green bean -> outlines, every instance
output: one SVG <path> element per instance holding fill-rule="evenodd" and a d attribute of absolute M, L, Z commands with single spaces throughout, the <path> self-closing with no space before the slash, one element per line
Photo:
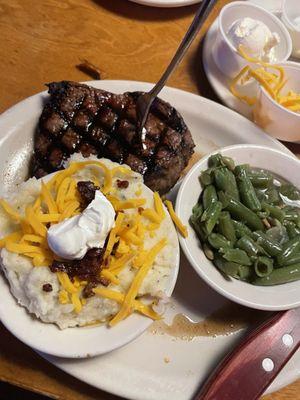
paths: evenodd
<path fill-rule="evenodd" d="M 293 222 L 289 221 L 284 221 L 284 225 L 286 228 L 289 238 L 291 239 L 297 236 L 298 235 L 300 235 L 300 231 Z"/>
<path fill-rule="evenodd" d="M 208 161 L 208 165 L 211 167 L 226 167 L 230 170 L 233 171 L 235 167 L 235 165 L 233 159 L 229 157 L 221 155 L 222 154 L 218 153 L 211 156 Z"/>
<path fill-rule="evenodd" d="M 249 281 L 253 273 L 253 269 L 251 267 L 243 265 L 240 265 L 238 270 L 238 274 L 241 280 L 245 281 Z"/>
<path fill-rule="evenodd" d="M 268 196 L 266 195 L 265 190 L 255 189 L 256 194 L 260 202 L 266 202 L 268 200 Z"/>
<path fill-rule="evenodd" d="M 299 213 L 299 209 L 293 207 L 287 206 L 282 209 L 285 215 L 285 219 L 291 221 L 293 221 L 297 223 L 299 220 L 300 215 Z"/>
<path fill-rule="evenodd" d="M 248 255 L 249 256 L 256 256 L 259 254 L 265 254 L 264 250 L 256 243 L 254 241 L 251 237 L 244 235 L 246 236 L 243 236 L 237 241 L 236 246 L 240 249 L 245 251 Z"/>
<path fill-rule="evenodd" d="M 252 235 L 252 231 L 243 223 L 239 221 L 232 220 L 232 223 L 234 227 L 237 238 L 240 238 L 246 235 L 246 236 L 250 236 Z"/>
<path fill-rule="evenodd" d="M 192 226 L 195 231 L 197 235 L 200 239 L 201 241 L 205 241 L 207 238 L 207 233 L 205 228 L 199 219 L 198 219 L 193 215 L 192 215 L 189 220 L 190 225 Z"/>
<path fill-rule="evenodd" d="M 235 167 L 235 164 L 233 159 L 229 157 L 223 156 L 222 157 L 222 161 L 224 166 L 226 167 L 231 171 L 233 171 Z"/>
<path fill-rule="evenodd" d="M 233 173 L 223 166 L 222 168 L 216 169 L 214 172 L 215 183 L 218 189 L 222 190 L 232 196 L 234 199 L 239 200 L 239 193 L 235 177 Z"/>
<path fill-rule="evenodd" d="M 292 201 L 300 200 L 300 193 L 298 189 L 293 185 L 289 183 L 285 183 L 281 185 L 280 190 L 280 194 Z"/>
<path fill-rule="evenodd" d="M 207 170 L 202 172 L 199 178 L 200 182 L 203 187 L 210 185 L 213 183 L 213 178 L 210 173 Z"/>
<path fill-rule="evenodd" d="M 218 256 L 219 257 L 215 257 L 214 261 L 213 261 L 216 267 L 225 274 L 233 277 L 238 278 L 239 276 L 239 269 L 241 266 L 242 265 L 233 262 L 229 262 Z"/>
<path fill-rule="evenodd" d="M 272 270 L 274 271 L 269 275 L 265 277 L 259 278 L 258 278 L 252 282 L 252 283 L 256 285 L 267 286 L 282 284 L 289 282 L 295 281 L 300 279 L 300 264 L 298 263 L 285 267 Z"/>
<path fill-rule="evenodd" d="M 278 206 L 269 204 L 265 202 L 263 202 L 262 205 L 263 210 L 267 211 L 271 217 L 272 217 L 280 221 L 281 222 L 283 222 L 285 215 L 284 211 L 279 207 Z"/>
<path fill-rule="evenodd" d="M 259 211 L 256 213 L 259 218 L 262 219 L 268 218 L 270 216 L 269 212 L 265 211 Z"/>
<path fill-rule="evenodd" d="M 208 234 L 210 234 L 213 230 L 215 226 L 218 221 L 222 208 L 222 203 L 218 201 L 215 202 L 210 204 L 208 208 L 204 211 L 201 217 L 201 222 L 205 222 L 205 226 Z"/>
<path fill-rule="evenodd" d="M 261 204 L 256 194 L 253 186 L 247 174 L 247 170 L 245 166 L 243 165 L 238 165 L 240 166 L 236 166 L 235 171 L 239 193 L 241 198 L 244 205 L 254 211 L 259 211 L 261 208 Z"/>
<path fill-rule="evenodd" d="M 216 249 L 221 249 L 230 248 L 231 246 L 231 244 L 223 235 L 215 233 L 211 233 L 207 238 L 208 241 L 211 246 Z"/>
<path fill-rule="evenodd" d="M 192 212 L 192 216 L 196 219 L 194 220 L 198 220 L 200 221 L 201 216 L 203 212 L 203 207 L 201 203 L 198 203 L 193 207 Z"/>
<path fill-rule="evenodd" d="M 257 230 L 263 230 L 264 228 L 262 221 L 259 218 L 253 211 L 249 209 L 240 202 L 235 199 L 227 194 L 220 192 L 219 195 L 219 199 L 222 203 L 224 208 L 232 214 L 236 218 L 242 221 L 252 229 Z"/>
<path fill-rule="evenodd" d="M 219 200 L 218 199 L 215 187 L 213 185 L 210 185 L 206 186 L 203 192 L 203 200 L 202 198 L 204 209 L 207 209 L 211 203 L 212 203 Z"/>
<path fill-rule="evenodd" d="M 208 166 L 211 167 L 217 167 L 222 166 L 222 155 L 219 153 L 218 153 L 210 156 L 208 160 Z"/>
<path fill-rule="evenodd" d="M 282 247 L 277 243 L 269 239 L 263 232 L 257 231 L 253 233 L 253 238 L 257 240 L 257 244 L 263 248 L 267 253 L 268 255 L 273 256 L 278 256 L 282 251 Z"/>
<path fill-rule="evenodd" d="M 249 178 L 255 188 L 264 188 L 266 189 L 272 181 L 273 179 L 271 175 L 261 171 L 250 170 L 248 173 Z"/>
<path fill-rule="evenodd" d="M 277 261 L 279 265 L 283 265 L 286 260 L 292 257 L 300 251 L 300 236 L 297 236 L 285 243 L 283 246 L 282 252 L 277 256 Z"/>
<path fill-rule="evenodd" d="M 287 266 L 292 265 L 298 263 L 300 263 L 300 253 L 297 253 L 287 259 L 283 262 L 283 266 Z"/>
<path fill-rule="evenodd" d="M 225 248 L 227 249 L 223 249 L 223 258 L 224 258 L 228 261 L 237 263 L 243 265 L 250 266 L 252 263 L 246 252 L 242 250 L 237 248 L 233 249 L 231 249 Z"/>
<path fill-rule="evenodd" d="M 232 220 L 230 216 L 229 212 L 225 211 L 223 212 L 221 212 L 219 220 L 219 227 L 220 233 L 224 235 L 226 238 L 228 240 L 233 243 L 235 243 L 236 239 L 236 235 L 234 226 L 233 225 Z"/>
<path fill-rule="evenodd" d="M 266 197 L 265 201 L 268 203 L 275 204 L 280 204 L 281 202 L 281 200 L 278 189 L 277 189 L 273 186 L 271 187 L 269 187 L 264 193 Z"/>
<path fill-rule="evenodd" d="M 255 260 L 254 268 L 255 272 L 258 277 L 265 277 L 269 275 L 270 275 L 273 270 L 273 260 L 267 257 L 258 257 L 256 261 Z"/>
<path fill-rule="evenodd" d="M 202 248 L 203 246 L 203 251 L 205 255 L 208 259 L 212 261 L 214 258 L 214 253 L 210 246 L 207 243 L 203 243 Z"/>

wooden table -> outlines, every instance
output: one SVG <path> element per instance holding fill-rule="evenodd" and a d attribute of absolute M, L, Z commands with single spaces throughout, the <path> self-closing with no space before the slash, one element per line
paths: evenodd
<path fill-rule="evenodd" d="M 17 102 L 45 88 L 43 83 L 63 79 L 82 81 L 90 78 L 75 67 L 82 59 L 86 59 L 100 67 L 102 79 L 122 79 L 155 82 L 172 56 L 188 26 L 198 6 L 193 6 L 176 9 L 158 9 L 140 6 L 125 0 L 0 0 L 0 74 L 1 78 L 0 95 L 0 111 L 3 111 Z M 56 398 L 86 400 L 94 399 L 103 400 L 112 400 L 117 398 L 88 386 L 60 371 L 43 360 L 29 348 L 13 337 L 4 327 L 0 325 L 0 379 Z M 208 84 L 201 66 L 201 38 L 222 7 L 230 0 L 221 0 L 187 55 L 171 78 L 168 84 L 172 86 L 218 100 Z M 300 380 L 275 394 L 265 397 L 267 400 L 300 399 Z M 294 152 L 299 153 L 300 148 L 293 146 Z"/>

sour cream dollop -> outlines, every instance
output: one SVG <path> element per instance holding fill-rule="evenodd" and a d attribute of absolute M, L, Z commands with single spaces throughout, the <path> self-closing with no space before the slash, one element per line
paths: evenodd
<path fill-rule="evenodd" d="M 258 20 L 247 17 L 234 21 L 228 32 L 228 36 L 231 42 L 237 50 L 241 44 L 248 55 L 263 61 L 272 63 L 276 61 L 275 48 L 278 45 L 280 38 L 278 34 L 271 31 L 266 24 Z"/>
<path fill-rule="evenodd" d="M 75 216 L 71 218 L 66 219 L 59 223 L 54 225 L 49 228 L 47 238 L 50 249 L 58 256 L 69 260 L 82 259 L 88 250 L 92 248 L 99 248 L 103 247 L 106 239 L 115 222 L 115 212 L 113 206 L 98 189 L 95 193 L 95 198 L 80 215 Z"/>

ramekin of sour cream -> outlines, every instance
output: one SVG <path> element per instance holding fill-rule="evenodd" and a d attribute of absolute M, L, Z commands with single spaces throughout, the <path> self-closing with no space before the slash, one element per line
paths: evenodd
<path fill-rule="evenodd" d="M 241 45 L 246 53 L 253 58 L 270 63 L 280 63 L 286 61 L 292 53 L 292 42 L 288 31 L 282 22 L 275 16 L 266 10 L 256 5 L 242 1 L 236 1 L 225 6 L 221 11 L 218 22 L 218 32 L 215 45 L 213 49 L 213 57 L 220 71 L 230 78 L 234 78 L 249 62 L 244 59 L 239 53 L 239 46 Z"/>

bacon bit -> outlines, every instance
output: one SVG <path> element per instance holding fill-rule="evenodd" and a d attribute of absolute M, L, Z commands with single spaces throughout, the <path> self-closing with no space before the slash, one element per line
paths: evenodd
<path fill-rule="evenodd" d="M 99 80 L 101 79 L 101 74 L 99 68 L 85 59 L 82 59 L 80 64 L 76 65 L 76 68 L 88 75 L 94 79 Z"/>
<path fill-rule="evenodd" d="M 43 291 L 47 292 L 51 292 L 53 289 L 51 284 L 47 283 L 42 286 Z"/>
<path fill-rule="evenodd" d="M 130 183 L 126 180 L 121 180 L 117 179 L 117 182 L 116 180 L 118 188 L 123 189 L 124 187 L 124 189 L 128 188 L 129 184 Z"/>
<path fill-rule="evenodd" d="M 103 277 L 99 277 L 101 278 L 99 279 L 101 284 L 106 287 L 110 284 L 110 281 L 107 279 Z"/>
<path fill-rule="evenodd" d="M 142 207 L 138 207 L 138 213 L 141 214 L 144 210 L 144 208 Z"/>

